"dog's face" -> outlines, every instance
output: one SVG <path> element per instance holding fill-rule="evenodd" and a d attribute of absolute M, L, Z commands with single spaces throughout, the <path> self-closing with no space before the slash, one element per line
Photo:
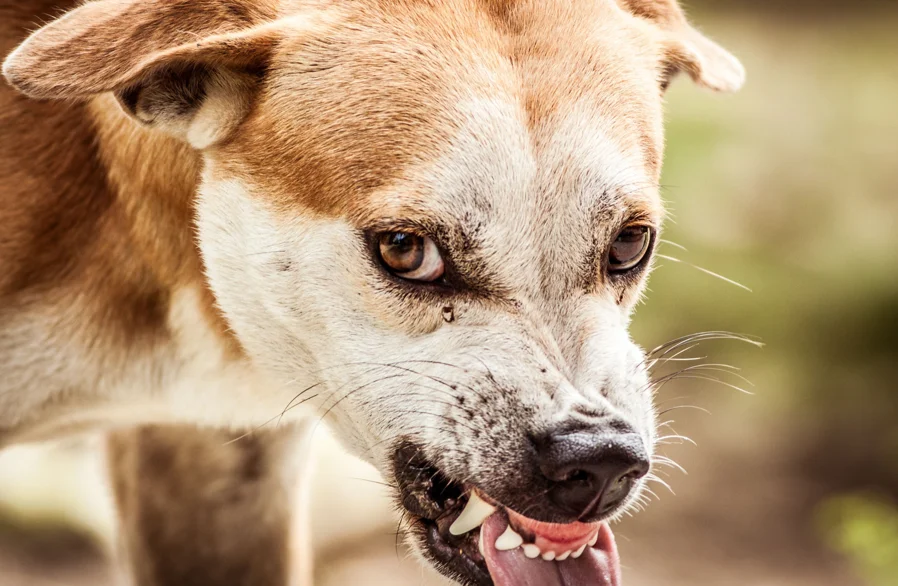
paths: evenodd
<path fill-rule="evenodd" d="M 734 89 L 742 81 L 738 63 L 688 26 L 673 1 L 403 1 L 256 3 L 232 23 L 223 8 L 239 2 L 141 3 L 106 0 L 104 34 L 95 33 L 100 13 L 73 14 L 61 28 L 35 35 L 7 64 L 6 73 L 16 84 L 36 95 L 65 95 L 57 76 L 78 77 L 69 69 L 47 74 L 48 60 L 64 51 L 55 35 L 77 43 L 79 26 L 100 39 L 116 37 L 113 25 L 143 17 L 160 31 L 155 39 L 134 38 L 130 54 L 104 74 L 83 70 L 78 95 L 112 90 L 135 118 L 186 139 L 206 154 L 198 205 L 200 243 L 213 292 L 244 348 L 260 366 L 278 375 L 296 397 L 289 405 L 260 393 L 276 415 L 309 401 L 331 420 L 344 442 L 396 484 L 416 549 L 449 575 L 471 584 L 618 584 L 620 571 L 606 521 L 636 499 L 653 452 L 655 419 L 643 352 L 628 338 L 628 321 L 645 283 L 663 217 L 658 190 L 662 149 L 662 96 L 670 75 L 681 69 L 714 89 Z M 211 4 L 218 11 L 197 42 L 161 41 L 201 17 Z"/>

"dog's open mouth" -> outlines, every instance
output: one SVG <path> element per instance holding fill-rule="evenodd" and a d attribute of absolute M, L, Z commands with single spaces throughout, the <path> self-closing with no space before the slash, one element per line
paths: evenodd
<path fill-rule="evenodd" d="M 403 463 L 402 474 L 398 476 L 403 507 L 412 517 L 411 529 L 423 542 L 426 554 L 445 573 L 465 584 L 481 586 L 621 586 L 619 558 L 613 535 L 606 523 L 582 523 L 560 524 L 544 523 L 530 519 L 496 502 L 475 487 L 450 481 L 416 452 L 401 449 L 397 454 L 397 464 Z"/>

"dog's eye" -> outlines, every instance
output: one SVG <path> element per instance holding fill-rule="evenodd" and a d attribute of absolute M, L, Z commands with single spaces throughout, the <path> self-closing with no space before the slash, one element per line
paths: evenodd
<path fill-rule="evenodd" d="M 378 252 L 383 263 L 393 274 L 404 279 L 417 281 L 432 282 L 440 278 L 444 272 L 444 263 L 438 248 L 432 239 L 407 232 L 387 232 L 378 235 Z"/>
<path fill-rule="evenodd" d="M 611 246 L 609 253 L 609 271 L 614 272 L 621 272 L 629 270 L 637 266 L 645 257 L 650 247 L 652 232 L 648 226 L 629 226 L 621 231 Z"/>

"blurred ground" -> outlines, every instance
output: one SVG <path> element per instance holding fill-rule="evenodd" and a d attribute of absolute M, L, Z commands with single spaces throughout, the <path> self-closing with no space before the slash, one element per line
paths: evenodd
<path fill-rule="evenodd" d="M 654 274 L 647 302 L 637 313 L 634 336 L 648 348 L 671 338 L 701 330 L 730 330 L 757 336 L 767 344 L 763 350 L 732 342 L 708 342 L 692 354 L 739 367 L 754 384 L 751 396 L 705 380 L 680 380 L 665 386 L 658 399 L 661 410 L 696 405 L 664 414 L 675 430 L 698 443 L 666 446 L 664 452 L 688 469 L 688 477 L 672 469 L 666 479 L 677 495 L 655 485 L 659 500 L 616 527 L 629 586 L 898 586 L 898 205 L 898 3 L 881 3 L 884 11 L 845 13 L 832 17 L 798 11 L 782 21 L 768 13 L 747 14 L 733 0 L 728 11 L 693 12 L 700 24 L 744 60 L 751 80 L 741 95 L 714 97 L 679 80 L 669 94 L 669 149 L 663 191 L 673 213 L 661 253 L 718 272 L 753 289 L 753 294 L 677 262 L 665 259 Z M 97 463 L 89 452 L 62 447 L 41 455 L 19 451 L 0 457 L 0 526 L 0 586 L 103 586 L 114 582 L 102 556 L 103 539 L 78 539 L 66 527 L 92 528 L 86 535 L 107 535 L 111 522 L 97 479 Z M 442 583 L 396 547 L 395 528 L 383 487 L 365 480 L 372 473 L 334 455 L 325 441 L 316 499 L 319 585 L 419 586 Z M 727 381 L 746 388 L 748 384 L 730 376 Z"/>

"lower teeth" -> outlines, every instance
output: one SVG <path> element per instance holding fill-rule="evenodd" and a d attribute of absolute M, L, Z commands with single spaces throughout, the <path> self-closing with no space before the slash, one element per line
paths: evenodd
<path fill-rule="evenodd" d="M 507 551 L 516 549 L 523 544 L 523 538 L 509 526 L 503 534 L 497 540 L 495 544 L 496 549 L 500 551 Z"/>

